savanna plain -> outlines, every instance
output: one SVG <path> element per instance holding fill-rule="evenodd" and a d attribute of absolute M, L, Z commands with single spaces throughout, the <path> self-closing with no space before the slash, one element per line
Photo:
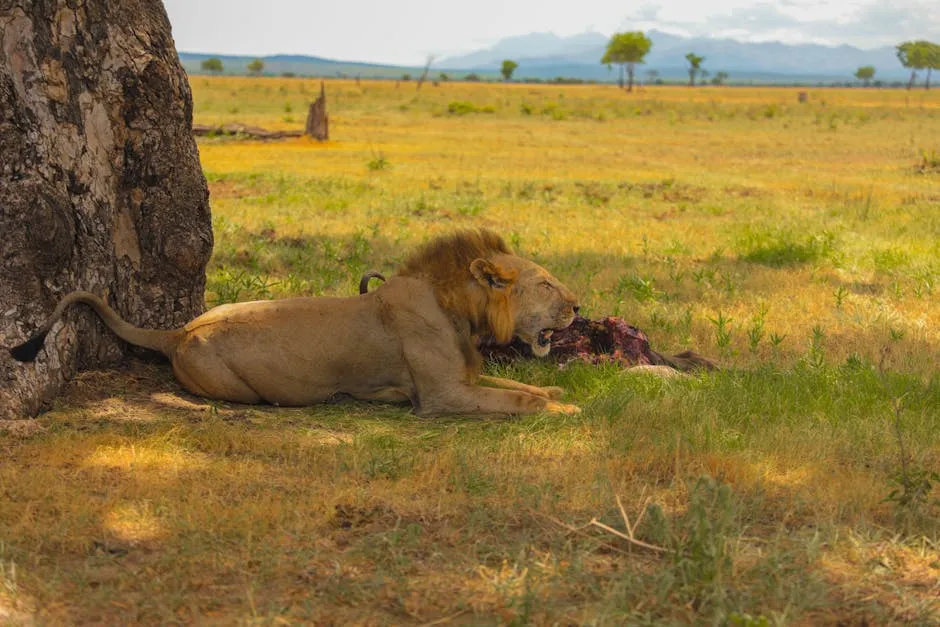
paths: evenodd
<path fill-rule="evenodd" d="M 331 141 L 203 137 L 198 144 L 210 191 L 216 242 L 207 283 L 207 304 L 302 295 L 352 295 L 364 270 L 391 272 L 410 250 L 433 236 L 468 227 L 494 228 L 520 253 L 546 266 L 580 296 L 587 317 L 621 316 L 646 331 L 658 352 L 693 349 L 718 361 L 722 370 L 669 381 L 627 373 L 613 366 L 527 362 L 488 369 L 530 383 L 562 386 L 584 412 L 576 416 L 417 418 L 405 406 L 344 402 L 294 409 L 209 402 L 183 393 L 160 361 L 131 360 L 117 370 L 80 373 L 55 405 L 33 422 L 0 433 L 0 624 L 619 624 L 812 625 L 936 624 L 940 616 L 940 234 L 940 94 L 920 90 L 646 87 L 631 95 L 611 86 L 404 83 L 327 80 Z M 244 123 L 274 129 L 298 129 L 321 84 L 313 79 L 193 77 L 194 119 L 202 124 Z"/>

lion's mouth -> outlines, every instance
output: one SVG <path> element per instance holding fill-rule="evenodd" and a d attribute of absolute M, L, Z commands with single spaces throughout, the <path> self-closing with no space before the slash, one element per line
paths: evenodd
<path fill-rule="evenodd" d="M 550 346 L 552 336 L 555 330 L 550 328 L 545 328 L 540 331 L 537 337 L 537 344 L 541 347 L 546 347 Z"/>

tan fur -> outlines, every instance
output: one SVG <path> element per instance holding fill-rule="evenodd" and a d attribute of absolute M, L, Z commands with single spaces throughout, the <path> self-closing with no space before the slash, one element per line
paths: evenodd
<path fill-rule="evenodd" d="M 246 403 L 266 402 L 282 405 L 308 405 L 342 393 L 368 400 L 411 402 L 418 414 L 519 414 L 546 411 L 573 413 L 579 408 L 553 401 L 561 395 L 559 388 L 540 388 L 508 380 L 478 376 L 479 357 L 474 347 L 474 336 L 489 333 L 507 342 L 515 334 L 532 346 L 534 353 L 544 355 L 548 350 L 537 342 L 540 330 L 562 328 L 571 323 L 578 304 L 574 295 L 543 268 L 511 253 L 499 237 L 487 231 L 461 233 L 431 243 L 410 258 L 399 273 L 370 294 L 349 298 L 302 298 L 224 305 L 213 309 L 179 329 L 164 332 L 134 328 L 121 320 L 99 297 L 83 292 L 68 296 L 63 303 L 82 302 L 92 306 L 119 336 L 131 343 L 158 349 L 170 359 L 175 376 L 186 389 L 203 397 Z M 42 328 L 47 331 L 65 308 L 61 304 Z"/>

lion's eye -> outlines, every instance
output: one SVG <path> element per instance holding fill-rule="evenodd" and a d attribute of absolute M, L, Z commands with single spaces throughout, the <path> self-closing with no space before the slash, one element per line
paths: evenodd
<path fill-rule="evenodd" d="M 547 281 L 542 281 L 541 284 L 542 287 L 551 289 L 552 287 L 551 283 Z"/>

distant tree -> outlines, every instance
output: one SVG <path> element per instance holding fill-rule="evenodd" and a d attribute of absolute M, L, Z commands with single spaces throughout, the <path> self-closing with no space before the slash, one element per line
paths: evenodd
<path fill-rule="evenodd" d="M 651 70 L 646 71 L 647 81 L 649 83 L 654 83 L 658 79 L 660 75 L 659 71 L 654 69 L 649 69 Z"/>
<path fill-rule="evenodd" d="M 633 90 L 635 63 L 644 63 L 644 59 L 652 47 L 652 41 L 641 31 L 630 31 L 632 32 L 615 33 L 611 38 L 600 63 L 610 66 L 614 64 L 619 65 L 621 69 L 619 85 L 623 88 L 623 73 L 625 68 L 628 76 L 628 92 Z"/>
<path fill-rule="evenodd" d="M 439 75 L 438 80 L 442 82 L 445 82 L 449 80 L 449 77 L 447 73 L 441 72 Z"/>
<path fill-rule="evenodd" d="M 929 66 L 930 43 L 924 40 L 904 42 L 896 47 L 897 56 L 903 67 L 911 70 L 911 76 L 907 85 L 909 91 L 915 83 L 917 71 L 925 69 Z M 929 81 L 926 87 L 929 88 Z"/>
<path fill-rule="evenodd" d="M 479 76 L 475 73 L 472 73 L 465 75 L 464 80 L 470 82 L 478 82 L 481 80 Z"/>
<path fill-rule="evenodd" d="M 428 55 L 426 59 L 426 63 L 423 69 L 423 71 L 417 82 L 416 91 L 420 91 L 421 87 L 427 78 L 428 73 L 431 66 L 435 59 L 435 55 Z"/>
<path fill-rule="evenodd" d="M 400 80 L 403 81 L 407 82 L 411 80 L 412 76 L 410 73 L 404 73 L 401 78 Z"/>
<path fill-rule="evenodd" d="M 725 84 L 729 77 L 728 73 L 724 71 L 718 71 L 712 79 L 712 84 L 718 86 Z"/>
<path fill-rule="evenodd" d="M 246 67 L 249 73 L 255 76 L 260 75 L 263 71 L 265 66 L 264 62 L 260 59 L 255 58 L 252 62 L 248 63 Z"/>
<path fill-rule="evenodd" d="M 876 71 L 874 66 L 869 65 L 859 67 L 854 76 L 857 79 L 863 83 L 863 86 L 868 87 Z"/>
<path fill-rule="evenodd" d="M 510 81 L 514 72 L 518 68 L 518 64 L 514 61 L 509 59 L 505 59 L 502 63 L 500 71 L 505 81 Z"/>
<path fill-rule="evenodd" d="M 932 70 L 940 70 L 940 45 L 930 42 L 923 42 L 927 49 L 927 73 L 925 85 L 925 89 L 930 89 L 930 79 Z"/>
<path fill-rule="evenodd" d="M 223 63 L 219 58 L 213 57 L 203 60 L 201 63 L 201 68 L 203 71 L 215 74 L 223 73 Z"/>
<path fill-rule="evenodd" d="M 688 70 L 690 80 L 689 85 L 694 86 L 696 77 L 702 70 L 701 65 L 704 61 L 706 59 L 691 52 L 685 55 L 686 60 L 688 61 L 690 66 Z"/>

